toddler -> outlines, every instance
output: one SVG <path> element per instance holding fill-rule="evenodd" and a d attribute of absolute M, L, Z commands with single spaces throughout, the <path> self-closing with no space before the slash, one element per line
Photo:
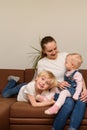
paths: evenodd
<path fill-rule="evenodd" d="M 60 92 L 59 96 L 57 100 L 53 106 L 46 110 L 45 109 L 45 114 L 50 114 L 48 115 L 55 114 L 60 110 L 60 109 L 64 103 L 67 97 L 71 97 L 75 100 L 79 100 L 78 99 L 82 90 L 82 84 L 83 80 L 82 75 L 79 71 L 80 70 L 78 70 L 80 66 L 82 63 L 82 56 L 80 54 L 76 53 L 71 53 L 69 54 L 68 54 L 66 58 L 65 65 L 67 70 L 64 76 L 64 80 L 68 82 L 70 85 L 70 86 L 60 91 Z"/>

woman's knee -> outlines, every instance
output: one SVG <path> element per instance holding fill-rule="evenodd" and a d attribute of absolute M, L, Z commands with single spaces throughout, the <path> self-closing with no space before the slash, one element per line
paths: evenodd
<path fill-rule="evenodd" d="M 73 99 L 69 97 L 67 98 L 66 99 L 65 104 L 67 108 L 68 106 L 68 110 L 70 107 L 70 109 L 74 107 L 74 103 L 75 103 Z"/>

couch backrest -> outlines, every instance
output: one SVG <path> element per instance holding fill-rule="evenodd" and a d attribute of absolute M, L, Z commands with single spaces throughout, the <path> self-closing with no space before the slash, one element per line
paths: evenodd
<path fill-rule="evenodd" d="M 9 75 L 19 76 L 20 78 L 19 83 L 26 82 L 28 83 L 29 82 L 33 79 L 35 71 L 35 69 L 27 69 L 23 70 L 11 69 L 0 69 L 0 94 L 7 83 L 8 82 L 7 79 Z M 82 74 L 84 78 L 86 85 L 87 87 L 87 69 L 81 69 L 80 71 Z"/>
<path fill-rule="evenodd" d="M 86 85 L 86 89 L 87 87 L 87 69 L 81 69 L 80 71 L 82 74 L 84 78 Z"/>
<path fill-rule="evenodd" d="M 29 83 L 27 82 L 29 82 L 33 79 L 35 71 L 35 69 L 25 69 L 25 80 L 24 78 L 25 82 Z"/>

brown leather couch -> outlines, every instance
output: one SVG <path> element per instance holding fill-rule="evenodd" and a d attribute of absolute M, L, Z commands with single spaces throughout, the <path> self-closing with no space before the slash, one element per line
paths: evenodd
<path fill-rule="evenodd" d="M 8 76 L 11 75 L 19 76 L 20 78 L 20 79 L 19 83 L 26 82 L 27 82 L 31 81 L 34 74 L 34 69 L 19 70 L 11 69 L 0 69 L 0 130 L 20 130 L 18 129 L 25 130 L 51 130 L 52 128 L 52 124 L 55 117 L 54 115 L 49 116 L 44 114 L 44 110 L 48 108 L 46 107 L 39 107 L 41 108 L 32 107 L 29 103 L 23 102 L 18 102 L 16 101 L 16 97 L 8 98 L 3 98 L 1 95 L 1 93 L 3 89 L 7 83 L 8 82 L 7 79 Z M 87 130 L 87 112 L 86 110 L 84 117 L 84 118 L 80 126 L 79 130 Z M 81 70 L 81 71 L 83 74 L 86 84 L 87 86 L 87 70 Z M 64 130 L 66 130 L 68 126 L 69 122 L 69 119 L 66 123 L 66 127 L 65 125 Z M 63 118 L 62 116 L 61 118 Z"/>

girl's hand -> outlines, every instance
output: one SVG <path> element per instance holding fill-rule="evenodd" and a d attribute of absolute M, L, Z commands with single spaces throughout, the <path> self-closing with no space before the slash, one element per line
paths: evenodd
<path fill-rule="evenodd" d="M 81 93 L 80 100 L 84 102 L 87 102 L 87 89 L 84 89 Z"/>
<path fill-rule="evenodd" d="M 64 81 L 62 82 L 58 82 L 58 87 L 61 89 L 65 89 L 66 87 L 70 87 L 70 84 L 68 82 Z"/>

